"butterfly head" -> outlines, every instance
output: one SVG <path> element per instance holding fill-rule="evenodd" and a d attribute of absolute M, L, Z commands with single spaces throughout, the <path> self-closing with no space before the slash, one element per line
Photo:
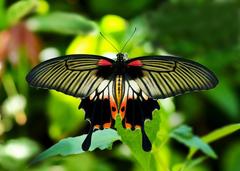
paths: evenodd
<path fill-rule="evenodd" d="M 117 61 L 124 61 L 128 59 L 126 52 L 125 54 L 123 53 L 119 53 L 115 56 L 117 56 Z"/>

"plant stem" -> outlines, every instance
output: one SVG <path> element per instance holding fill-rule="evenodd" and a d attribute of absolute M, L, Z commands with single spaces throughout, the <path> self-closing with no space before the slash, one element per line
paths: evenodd
<path fill-rule="evenodd" d="M 11 75 L 10 74 L 6 74 L 2 77 L 2 81 L 4 89 L 6 92 L 8 97 L 13 96 L 17 94 L 17 90 L 15 84 Z"/>

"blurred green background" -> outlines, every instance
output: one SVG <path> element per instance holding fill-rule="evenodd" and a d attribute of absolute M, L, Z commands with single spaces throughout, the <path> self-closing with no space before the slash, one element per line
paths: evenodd
<path fill-rule="evenodd" d="M 195 135 L 202 136 L 216 129 L 229 124 L 240 122 L 240 33 L 240 4 L 238 0 L 132 0 L 125 1 L 121 0 L 64 0 L 60 1 L 52 0 L 24 0 L 20 1 L 8 0 L 0 0 L 0 112 L 1 116 L 0 125 L 0 170 L 7 171 L 27 170 L 40 171 L 118 171 L 122 170 L 131 171 L 139 171 L 143 169 L 133 156 L 127 145 L 120 142 L 114 143 L 112 150 L 98 150 L 77 155 L 50 158 L 30 167 L 28 165 L 33 158 L 42 151 L 48 148 L 63 138 L 77 136 L 87 133 L 88 126 L 84 118 L 84 111 L 76 109 L 81 100 L 54 91 L 38 90 L 29 87 L 24 78 L 32 67 L 42 61 L 65 54 L 84 53 L 103 55 L 111 57 L 118 53 L 99 35 L 100 30 L 108 37 L 119 50 L 136 27 L 137 31 L 125 49 L 129 57 L 157 54 L 157 55 L 172 54 L 197 61 L 211 69 L 218 76 L 219 84 L 215 89 L 208 91 L 188 94 L 166 100 L 159 100 L 164 111 L 161 120 L 161 134 L 167 135 L 174 128 L 182 124 L 191 126 Z M 211 144 L 219 159 L 209 159 L 187 170 L 196 171 L 240 171 L 240 142 L 239 131 L 230 135 Z M 160 165 L 167 165 L 168 170 L 177 171 L 178 163 L 185 162 L 188 151 L 187 147 L 173 140 L 169 140 L 160 153 L 162 159 Z M 156 159 L 156 163 L 160 162 Z"/>

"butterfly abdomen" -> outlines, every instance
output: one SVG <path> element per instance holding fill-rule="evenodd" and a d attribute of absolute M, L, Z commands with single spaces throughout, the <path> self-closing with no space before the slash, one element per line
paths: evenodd
<path fill-rule="evenodd" d="M 118 110 L 123 96 L 122 92 L 123 94 L 123 84 L 124 86 L 123 81 L 123 76 L 121 75 L 117 75 L 115 79 L 115 85 L 114 89 L 116 97 L 116 101 L 118 106 Z"/>

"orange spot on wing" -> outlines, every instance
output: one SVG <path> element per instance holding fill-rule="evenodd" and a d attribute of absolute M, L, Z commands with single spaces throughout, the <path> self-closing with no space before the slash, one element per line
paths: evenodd
<path fill-rule="evenodd" d="M 111 122 L 107 123 L 104 123 L 103 128 L 110 128 L 111 126 Z"/>
<path fill-rule="evenodd" d="M 120 114 L 122 120 L 125 116 L 127 103 L 127 99 L 126 95 L 123 99 L 123 100 L 120 106 Z"/>
<path fill-rule="evenodd" d="M 99 129 L 100 127 L 100 125 L 94 125 L 94 129 Z"/>
<path fill-rule="evenodd" d="M 113 119 L 115 120 L 118 113 L 118 111 L 116 103 L 113 97 L 111 96 L 110 95 L 110 100 L 111 114 Z"/>
<path fill-rule="evenodd" d="M 125 123 L 125 127 L 128 129 L 131 129 L 132 127 L 133 126 L 129 123 Z"/>
<path fill-rule="evenodd" d="M 135 129 L 140 129 L 142 127 L 139 125 L 135 125 Z"/>

